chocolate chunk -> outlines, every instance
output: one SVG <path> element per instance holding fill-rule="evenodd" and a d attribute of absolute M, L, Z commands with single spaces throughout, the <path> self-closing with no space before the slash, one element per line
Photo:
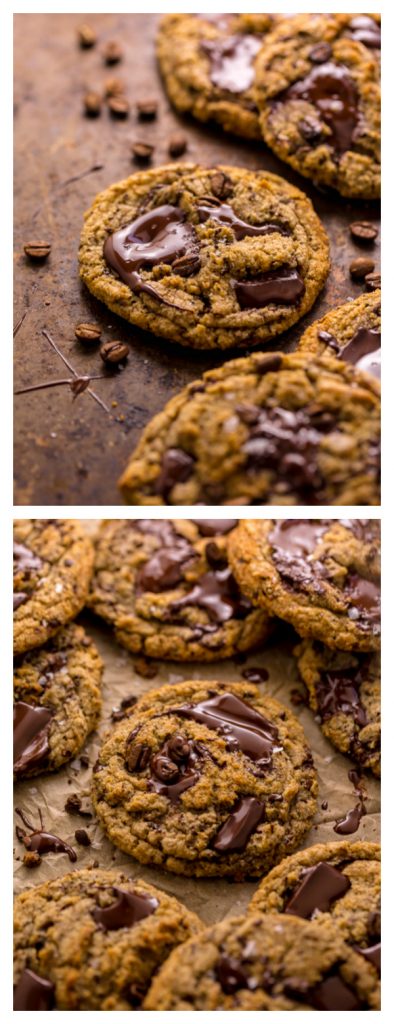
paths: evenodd
<path fill-rule="evenodd" d="M 265 668 L 261 667 L 251 667 L 242 671 L 241 675 L 245 679 L 255 684 L 260 684 L 268 680 L 269 676 L 268 672 Z"/>
<path fill-rule="evenodd" d="M 222 955 L 215 965 L 214 972 L 223 992 L 227 995 L 231 995 L 240 990 L 248 987 L 248 977 L 239 960 L 233 957 Z"/>
<path fill-rule="evenodd" d="M 53 984 L 47 979 L 39 976 L 32 970 L 25 968 L 22 973 L 14 989 L 14 994 L 13 1007 L 14 1011 L 24 1010 L 47 1011 L 55 1009 L 55 989 Z"/>
<path fill-rule="evenodd" d="M 217 221 L 221 225 L 231 228 L 237 240 L 241 240 L 246 237 L 251 236 L 262 236 L 277 232 L 283 235 L 289 235 L 290 231 L 288 227 L 279 223 L 272 223 L 268 222 L 260 225 L 255 225 L 245 221 L 238 216 L 230 205 L 224 203 L 218 206 L 213 206 L 200 203 L 197 207 L 197 211 L 201 222 L 205 222 L 210 219 Z"/>
<path fill-rule="evenodd" d="M 202 723 L 209 728 L 217 731 L 225 736 L 232 749 L 240 749 L 247 757 L 265 767 L 270 765 L 274 749 L 279 749 L 278 744 L 279 735 L 276 727 L 245 701 L 231 693 L 222 692 L 197 704 L 188 704 L 172 708 L 167 714 L 176 715 L 180 717 Z"/>
<path fill-rule="evenodd" d="M 291 100 L 299 99 L 307 102 L 316 107 L 322 120 L 328 125 L 332 135 L 325 140 L 333 146 L 337 153 L 342 153 L 351 148 L 355 130 L 359 121 L 358 103 L 359 99 L 357 87 L 346 66 L 332 62 L 326 62 L 317 66 L 302 80 L 295 82 L 275 98 L 274 105 Z"/>
<path fill-rule="evenodd" d="M 14 705 L 14 771 L 17 776 L 42 764 L 49 754 L 49 728 L 54 712 L 48 708 L 40 707 L 35 707 L 24 702 L 19 702 Z"/>
<path fill-rule="evenodd" d="M 43 566 L 43 562 L 41 558 L 34 554 L 32 550 L 20 543 L 14 542 L 13 545 L 13 556 L 14 572 L 29 572 L 36 569 L 38 570 Z"/>
<path fill-rule="evenodd" d="M 210 76 L 212 83 L 220 89 L 231 93 L 238 94 L 248 90 L 254 83 L 254 60 L 261 47 L 261 36 L 257 35 L 237 35 L 211 40 L 203 40 L 200 45 L 203 52 L 210 58 Z"/>
<path fill-rule="evenodd" d="M 338 973 L 332 974 L 324 979 L 309 992 L 306 1001 L 319 1010 L 361 1010 L 365 1008 L 357 995 L 342 979 Z"/>
<path fill-rule="evenodd" d="M 158 899 L 145 895 L 138 894 L 134 892 L 126 891 L 114 886 L 113 892 L 117 898 L 110 906 L 102 907 L 98 906 L 92 910 L 92 916 L 97 923 L 102 927 L 104 931 L 110 931 L 117 930 L 124 927 L 130 928 L 138 922 L 154 913 L 159 905 Z"/>
<path fill-rule="evenodd" d="M 216 852 L 221 853 L 239 852 L 244 850 L 251 836 L 255 832 L 258 825 L 264 818 L 265 812 L 265 802 L 260 801 L 253 797 L 244 797 L 239 800 L 234 809 L 217 833 L 213 841 L 212 845 Z"/>
<path fill-rule="evenodd" d="M 365 662 L 361 655 L 357 655 L 360 664 L 339 670 L 333 670 L 321 673 L 320 677 L 316 684 L 316 696 L 318 707 L 318 711 L 324 722 L 339 713 L 351 715 L 358 726 L 362 728 L 367 724 L 368 720 L 365 709 L 361 702 L 359 689 L 364 677 L 363 669 Z"/>
<path fill-rule="evenodd" d="M 339 354 L 341 359 L 357 367 L 357 369 L 368 372 L 379 378 L 381 375 L 381 334 L 379 330 L 367 328 L 359 328 L 348 343 L 341 349 Z"/>
<path fill-rule="evenodd" d="M 365 579 L 356 573 L 349 573 L 346 583 L 345 594 L 349 601 L 349 607 L 348 614 L 350 618 L 356 621 L 361 628 L 369 628 L 376 633 L 380 633 L 380 623 L 381 603 L 380 586 L 376 583 L 370 580 Z"/>
<path fill-rule="evenodd" d="M 197 526 L 200 534 L 204 537 L 210 537 L 218 535 L 224 535 L 230 532 L 234 529 L 239 520 L 206 519 L 202 520 L 198 519 L 194 519 L 190 520 Z"/>
<path fill-rule="evenodd" d="M 24 592 L 20 592 L 16 593 L 14 591 L 13 598 L 13 611 L 15 611 L 23 604 L 28 600 L 30 595 Z"/>
<path fill-rule="evenodd" d="M 352 39 L 372 49 L 381 49 L 381 31 L 380 24 L 367 15 L 357 15 L 350 21 L 349 28 L 349 33 Z"/>
<path fill-rule="evenodd" d="M 153 554 L 145 563 L 136 575 L 136 583 L 137 589 L 147 590 L 157 592 L 176 586 L 183 578 L 183 567 L 185 563 L 196 557 L 194 550 L 187 540 L 179 535 L 173 530 L 171 542 Z"/>
<path fill-rule="evenodd" d="M 241 309 L 248 308 L 260 308 L 272 303 L 283 305 L 288 305 L 297 303 L 305 292 L 305 284 L 297 270 L 289 267 L 284 266 L 279 269 L 265 272 L 257 279 L 243 282 L 238 280 L 234 282 L 236 296 Z"/>
<path fill-rule="evenodd" d="M 252 607 L 250 603 L 241 593 L 229 567 L 225 566 L 214 571 L 210 571 L 201 576 L 198 581 L 188 593 L 178 600 L 171 603 L 170 608 L 172 612 L 177 612 L 188 606 L 196 606 L 205 610 L 211 620 L 216 623 L 223 623 L 234 617 L 241 618 L 248 614 Z"/>
<path fill-rule="evenodd" d="M 155 266 L 171 264 L 177 258 L 196 251 L 198 244 L 193 226 L 187 222 L 185 212 L 173 205 L 162 205 L 146 212 L 126 226 L 108 237 L 104 245 L 104 257 L 109 266 L 117 271 L 121 279 L 135 292 L 145 291 L 149 294 L 164 301 L 153 287 L 142 280 L 139 273 L 142 268 L 150 269 Z"/>
<path fill-rule="evenodd" d="M 181 449 L 175 448 L 170 448 L 165 453 L 162 460 L 160 472 L 154 483 L 154 493 L 159 494 L 167 501 L 170 496 L 171 490 L 176 484 L 186 482 L 192 474 L 195 462 L 194 458 Z"/>
<path fill-rule="evenodd" d="M 356 946 L 355 949 L 366 959 L 374 966 L 379 974 L 380 976 L 381 968 L 381 943 L 379 942 L 372 946 L 367 948 L 363 948 Z"/>
<path fill-rule="evenodd" d="M 324 496 L 322 475 L 318 463 L 318 456 L 323 436 L 335 425 L 329 416 L 309 413 L 308 407 L 297 410 L 274 407 L 259 410 L 257 420 L 250 425 L 249 437 L 241 447 L 247 458 L 246 468 L 250 472 L 256 472 L 262 469 L 272 469 L 285 488 L 295 490 L 300 500 L 308 504 L 316 504 Z"/>
<path fill-rule="evenodd" d="M 311 918 L 316 910 L 324 912 L 329 910 L 333 902 L 345 894 L 350 887 L 349 879 L 343 873 L 327 862 L 320 862 L 313 867 L 303 871 L 301 881 L 284 908 L 285 913 L 298 916 L 307 919 Z"/>
<path fill-rule="evenodd" d="M 199 772 L 186 771 L 178 781 L 171 784 L 163 783 L 158 780 L 152 778 L 149 783 L 149 787 L 157 792 L 161 795 L 165 796 L 173 803 L 177 802 L 182 793 L 196 784 L 200 777 Z"/>

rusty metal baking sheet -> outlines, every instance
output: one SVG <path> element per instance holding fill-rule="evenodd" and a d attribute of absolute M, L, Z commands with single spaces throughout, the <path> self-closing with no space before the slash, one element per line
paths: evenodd
<path fill-rule="evenodd" d="M 351 240 L 348 227 L 353 219 L 379 219 L 378 204 L 355 203 L 319 191 L 281 162 L 261 143 L 245 142 L 220 130 L 177 115 L 170 107 L 161 84 L 155 60 L 154 41 L 159 15 L 134 14 L 22 14 L 15 16 L 15 323 L 25 316 L 15 337 L 15 390 L 71 375 L 42 332 L 45 328 L 79 375 L 105 373 L 106 379 L 95 382 L 96 392 L 108 408 L 108 412 L 85 391 L 74 400 L 68 385 L 15 396 L 15 504 L 74 505 L 123 504 L 115 483 L 148 420 L 181 388 L 205 370 L 238 353 L 199 353 L 137 330 L 114 315 L 88 293 L 78 277 L 78 247 L 83 215 L 98 192 L 133 172 L 130 143 L 142 140 L 154 144 L 153 167 L 168 162 L 169 135 L 180 130 L 187 135 L 188 147 L 183 159 L 211 166 L 221 162 L 278 173 L 308 193 L 330 236 L 332 267 L 326 287 L 310 312 L 296 327 L 266 347 L 291 349 L 308 323 L 364 289 L 349 277 L 348 264 L 361 250 Z M 129 340 L 132 350 L 124 371 L 105 372 L 96 347 L 88 352 L 73 338 L 76 323 L 96 320 L 103 329 L 103 339 Z M 111 73 L 122 79 L 132 108 L 129 119 L 114 121 L 105 108 L 96 120 L 83 115 L 83 96 L 89 88 L 103 91 L 104 81 Z M 29 263 L 22 250 L 25 243 L 40 236 L 53 244 L 50 257 L 42 266 Z M 157 98 L 160 110 L 155 122 L 137 122 L 135 102 L 152 97 Z M 76 29 L 85 20 L 97 31 L 99 45 L 85 52 L 78 47 Z M 104 66 L 101 48 L 111 39 L 123 47 L 124 60 L 113 69 Z M 379 252 L 376 244 L 372 253 L 379 270 Z"/>

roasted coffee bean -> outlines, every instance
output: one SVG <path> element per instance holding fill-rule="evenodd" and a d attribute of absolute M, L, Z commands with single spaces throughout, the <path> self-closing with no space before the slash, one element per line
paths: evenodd
<path fill-rule="evenodd" d="M 151 158 L 154 151 L 154 147 L 152 144 L 136 141 L 138 142 L 133 143 L 131 148 L 134 159 L 141 162 L 149 162 Z"/>
<path fill-rule="evenodd" d="M 350 224 L 349 229 L 351 236 L 354 240 L 363 244 L 370 244 L 374 242 L 378 234 L 378 229 L 376 225 L 368 221 L 357 221 Z"/>
<path fill-rule="evenodd" d="M 129 747 L 131 748 L 126 747 L 125 763 L 128 771 L 133 772 L 139 772 L 144 770 L 149 763 L 150 759 L 151 751 L 148 746 L 136 743 Z"/>
<path fill-rule="evenodd" d="M 51 243 L 41 240 L 35 240 L 28 243 L 24 246 L 24 251 L 26 256 L 33 260 L 40 261 L 45 260 L 49 255 L 51 251 Z"/>
<path fill-rule="evenodd" d="M 349 269 L 350 275 L 357 280 L 362 280 L 374 271 L 375 264 L 373 260 L 367 257 L 358 257 L 350 262 Z"/>
<path fill-rule="evenodd" d="M 177 763 L 182 763 L 187 761 L 189 757 L 191 749 L 191 745 L 185 737 L 180 734 L 174 734 L 169 741 L 167 745 L 171 759 Z"/>
<path fill-rule="evenodd" d="M 129 355 L 130 350 L 127 344 L 119 341 L 107 341 L 100 348 L 100 355 L 103 361 L 108 364 L 116 365 L 127 360 Z"/>
<path fill-rule="evenodd" d="M 81 48 L 86 49 L 93 47 L 97 43 L 97 38 L 96 34 L 92 28 L 87 24 L 81 24 L 77 30 L 79 44 Z"/>
<path fill-rule="evenodd" d="M 158 779 L 163 782 L 173 782 L 179 777 L 179 767 L 169 758 L 164 755 L 157 754 L 152 758 L 151 765 L 151 769 Z"/>
<path fill-rule="evenodd" d="M 137 115 L 140 120 L 152 120 L 156 118 L 158 109 L 158 105 L 157 101 L 152 99 L 150 101 L 149 99 L 144 101 L 138 101 L 136 107 L 137 105 Z"/>
<path fill-rule="evenodd" d="M 220 171 L 216 171 L 210 180 L 211 189 L 213 194 L 219 199 L 223 199 L 227 198 L 233 194 L 233 184 L 229 176 Z"/>
<path fill-rule="evenodd" d="M 108 77 L 105 82 L 105 93 L 106 97 L 110 97 L 122 95 L 124 92 L 124 84 L 118 79 L 114 77 Z"/>
<path fill-rule="evenodd" d="M 168 152 L 171 157 L 178 157 L 184 154 L 187 148 L 187 138 L 182 134 L 175 134 L 170 137 L 168 145 Z"/>
<path fill-rule="evenodd" d="M 329 43 L 321 42 L 314 46 L 309 53 L 309 58 L 312 62 L 317 64 L 324 63 L 329 60 L 332 52 L 332 49 Z"/>
<path fill-rule="evenodd" d="M 173 271 L 181 276 L 186 277 L 191 276 L 199 271 L 201 267 L 201 262 L 199 256 L 191 254 L 191 255 L 186 254 L 173 262 L 172 267 Z"/>
<path fill-rule="evenodd" d="M 78 323 L 74 330 L 75 337 L 80 341 L 84 343 L 94 343 L 99 341 L 102 333 L 99 325 L 92 323 Z"/>
<path fill-rule="evenodd" d="M 108 107 L 110 112 L 112 116 L 120 119 L 124 119 L 128 117 L 130 108 L 128 100 L 123 96 L 120 95 L 116 96 L 111 96 L 108 101 Z"/>
<path fill-rule="evenodd" d="M 87 847 L 91 845 L 91 840 L 88 834 L 85 829 L 76 829 L 75 833 L 74 833 L 76 841 L 80 845 Z"/>
<path fill-rule="evenodd" d="M 111 65 L 118 63 L 122 60 L 123 56 L 123 52 L 121 48 L 117 42 L 112 41 L 108 42 L 104 49 L 103 54 L 104 60 L 106 64 Z"/>
<path fill-rule="evenodd" d="M 373 291 L 381 288 L 381 272 L 376 272 L 374 273 L 370 273 L 366 275 L 364 281 L 367 291 Z"/>
<path fill-rule="evenodd" d="M 93 117 L 97 117 L 101 113 L 101 109 L 102 103 L 101 96 L 96 92 L 92 91 L 85 94 L 84 101 L 84 108 L 86 116 Z"/>

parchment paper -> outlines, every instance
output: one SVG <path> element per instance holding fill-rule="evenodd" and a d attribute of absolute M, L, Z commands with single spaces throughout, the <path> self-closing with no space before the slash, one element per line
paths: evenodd
<path fill-rule="evenodd" d="M 332 831 L 335 820 L 343 816 L 357 801 L 347 774 L 353 763 L 337 752 L 323 736 L 311 711 L 302 704 L 294 706 L 290 692 L 296 688 L 302 691 L 292 650 L 297 638 L 289 627 L 280 622 L 265 648 L 251 652 L 242 664 L 229 660 L 209 664 L 156 662 L 157 675 L 149 680 L 137 674 L 133 663 L 136 659 L 116 643 L 109 627 L 85 610 L 78 618 L 96 644 L 104 661 L 102 719 L 98 730 L 88 741 L 82 753 L 89 757 L 89 767 L 82 767 L 79 757 L 60 771 L 21 782 L 15 788 L 15 807 L 23 808 L 30 820 L 39 828 L 38 808 L 41 808 L 45 829 L 67 841 L 77 852 L 77 863 L 71 864 L 66 854 L 47 854 L 37 868 L 27 868 L 22 864 L 25 847 L 15 838 L 15 892 L 96 862 L 101 867 L 118 867 L 136 878 L 142 878 L 176 896 L 208 923 L 229 915 L 243 913 L 257 885 L 256 881 L 240 883 L 219 879 L 193 880 L 142 865 L 113 846 L 105 836 L 93 813 L 89 798 L 91 771 L 103 736 L 112 726 L 111 711 L 126 696 L 138 696 L 165 684 L 200 678 L 232 682 L 241 680 L 245 668 L 258 666 L 268 669 L 269 679 L 259 687 L 287 705 L 300 720 L 312 750 L 319 780 L 318 810 L 314 824 L 305 841 L 305 847 L 318 842 L 332 842 L 344 838 Z M 368 772 L 364 777 L 368 797 L 366 801 L 367 813 L 362 819 L 358 831 L 348 839 L 380 842 L 380 784 Z M 64 808 L 67 798 L 76 792 L 92 812 L 90 819 L 67 813 Z M 82 847 L 75 840 L 75 831 L 84 828 L 90 836 L 92 846 Z M 89 520 L 84 525 L 93 534 L 98 521 Z M 329 806 L 325 811 L 320 807 L 326 800 Z M 17 815 L 14 824 L 21 824 Z"/>

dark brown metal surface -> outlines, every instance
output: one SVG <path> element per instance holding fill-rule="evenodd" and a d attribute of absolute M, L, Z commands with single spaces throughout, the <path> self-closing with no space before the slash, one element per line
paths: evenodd
<path fill-rule="evenodd" d="M 223 354 L 197 353 L 135 330 L 96 301 L 80 283 L 78 273 L 78 247 L 83 215 L 97 193 L 136 170 L 130 159 L 130 142 L 144 140 L 155 144 L 152 167 L 168 161 L 168 139 L 175 130 L 187 134 L 188 150 L 183 158 L 211 166 L 221 162 L 280 173 L 309 194 L 330 235 L 332 267 L 325 291 L 301 323 L 268 347 L 290 349 L 310 321 L 364 289 L 349 278 L 348 262 L 364 251 L 352 242 L 347 227 L 352 220 L 379 217 L 376 205 L 350 203 L 317 190 L 274 157 L 262 144 L 247 143 L 186 118 L 179 118 L 169 107 L 155 64 L 154 41 L 158 15 L 32 15 L 15 16 L 15 323 L 27 313 L 15 337 L 15 389 L 70 375 L 41 332 L 46 329 L 80 375 L 105 373 L 106 378 L 92 385 L 111 411 L 107 412 L 85 392 L 74 400 L 68 386 L 15 396 L 15 504 L 70 505 L 122 504 L 115 484 L 145 424 L 178 390 L 205 370 L 237 354 L 233 351 Z M 103 328 L 103 339 L 129 340 L 132 350 L 124 370 L 105 371 L 96 347 L 88 351 L 74 339 L 74 326 L 81 321 L 97 321 Z M 83 96 L 88 89 L 103 90 L 104 80 L 111 75 L 123 79 L 132 108 L 128 121 L 114 121 L 105 108 L 96 120 L 83 116 Z M 22 251 L 25 243 L 39 237 L 52 242 L 51 257 L 41 265 L 30 264 Z M 143 123 L 136 121 L 135 102 L 154 96 L 160 101 L 157 121 Z M 83 52 L 77 45 L 76 28 L 84 20 L 93 26 L 100 40 L 95 48 Z M 124 48 L 124 61 L 112 69 L 103 65 L 102 46 L 113 38 Z M 376 244 L 371 252 L 379 270 L 379 250 Z"/>

